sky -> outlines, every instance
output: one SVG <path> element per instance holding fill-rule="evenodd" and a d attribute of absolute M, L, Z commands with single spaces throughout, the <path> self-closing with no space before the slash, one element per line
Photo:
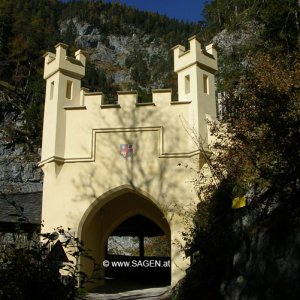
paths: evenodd
<path fill-rule="evenodd" d="M 202 10 L 206 1 L 207 0 L 120 0 L 120 2 L 125 4 L 129 6 L 132 6 L 138 9 L 143 10 L 154 12 L 165 15 L 171 18 L 174 18 L 180 20 L 192 22 L 198 21 L 202 19 Z M 106 0 L 106 2 L 111 2 L 116 0 Z"/>

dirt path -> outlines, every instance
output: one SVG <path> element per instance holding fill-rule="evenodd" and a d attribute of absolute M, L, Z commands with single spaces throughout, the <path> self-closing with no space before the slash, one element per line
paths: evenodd
<path fill-rule="evenodd" d="M 85 299 L 88 300 L 94 300 L 98 299 L 105 300 L 129 300 L 127 299 L 144 300 L 148 299 L 151 300 L 166 300 L 170 299 L 170 288 L 169 286 L 167 287 L 149 288 L 136 290 L 126 291 L 115 293 L 96 293 L 98 292 L 90 293 L 88 294 Z"/>

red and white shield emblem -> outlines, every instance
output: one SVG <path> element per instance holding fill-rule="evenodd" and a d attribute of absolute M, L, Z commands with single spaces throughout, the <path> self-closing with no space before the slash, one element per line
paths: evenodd
<path fill-rule="evenodd" d="M 125 158 L 125 159 L 132 158 L 133 156 L 133 145 L 131 144 L 120 144 L 120 152 L 121 156 Z"/>

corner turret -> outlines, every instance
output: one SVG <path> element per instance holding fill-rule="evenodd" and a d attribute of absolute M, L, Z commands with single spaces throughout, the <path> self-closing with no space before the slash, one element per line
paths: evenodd
<path fill-rule="evenodd" d="M 198 36 L 194 36 L 189 39 L 190 49 L 186 50 L 184 46 L 178 45 L 173 48 L 174 56 L 174 70 L 178 75 L 178 93 L 179 101 L 191 101 L 190 112 L 190 129 L 195 130 L 200 135 L 201 139 L 204 143 L 205 147 L 209 141 L 210 137 L 206 119 L 216 119 L 215 83 L 214 74 L 218 70 L 217 63 L 217 52 L 214 46 L 211 44 L 206 47 L 206 51 L 202 50 L 201 44 Z"/>
<path fill-rule="evenodd" d="M 44 78 L 46 82 L 45 109 L 44 118 L 43 137 L 42 160 L 64 155 L 65 135 L 65 129 L 66 117 L 63 107 L 68 105 L 79 106 L 81 101 L 81 80 L 85 75 L 85 70 L 86 58 L 85 54 L 82 50 L 78 50 L 75 54 L 75 58 L 67 56 L 67 51 L 68 45 L 59 42 L 55 47 L 57 53 L 48 52 L 44 54 L 45 63 L 44 64 Z"/>

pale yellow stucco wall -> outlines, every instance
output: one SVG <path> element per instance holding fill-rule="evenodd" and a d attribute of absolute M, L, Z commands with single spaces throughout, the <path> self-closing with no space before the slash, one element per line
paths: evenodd
<path fill-rule="evenodd" d="M 163 229 L 173 242 L 177 240 L 181 241 L 181 233 L 184 229 L 182 214 L 196 207 L 197 197 L 191 180 L 196 176 L 187 165 L 194 166 L 202 160 L 197 147 L 190 135 L 191 130 L 200 134 L 206 143 L 210 139 L 205 118 L 215 118 L 216 114 L 215 104 L 214 73 L 217 69 L 217 53 L 211 45 L 206 48 L 207 52 L 202 51 L 197 37 L 191 37 L 190 42 L 190 50 L 186 51 L 182 46 L 174 46 L 174 69 L 178 76 L 178 88 L 179 102 L 172 102 L 171 90 L 153 90 L 153 103 L 147 104 L 137 104 L 137 94 L 133 92 L 119 92 L 117 105 L 104 105 L 102 93 L 90 93 L 81 87 L 81 79 L 85 73 L 85 57 L 83 51 L 76 51 L 75 59 L 66 57 L 66 45 L 60 43 L 56 47 L 56 54 L 46 52 L 44 77 L 47 81 L 46 92 L 41 166 L 45 175 L 44 179 L 42 216 L 44 223 L 44 231 L 49 231 L 58 226 L 71 227 L 75 234 L 86 241 L 99 265 L 104 258 L 104 246 L 111 231 L 123 221 L 137 212 L 151 219 Z M 178 247 L 172 244 L 171 254 L 172 262 L 172 286 L 184 276 L 188 261 Z M 133 144 L 133 159 L 126 159 L 120 155 L 120 144 Z M 208 91 L 203 90 L 203 75 L 208 76 Z M 86 262 L 83 267 L 86 272 L 91 274 L 91 267 Z M 71 82 L 71 96 L 66 91 Z M 189 84 L 187 88 L 187 77 Z"/>

